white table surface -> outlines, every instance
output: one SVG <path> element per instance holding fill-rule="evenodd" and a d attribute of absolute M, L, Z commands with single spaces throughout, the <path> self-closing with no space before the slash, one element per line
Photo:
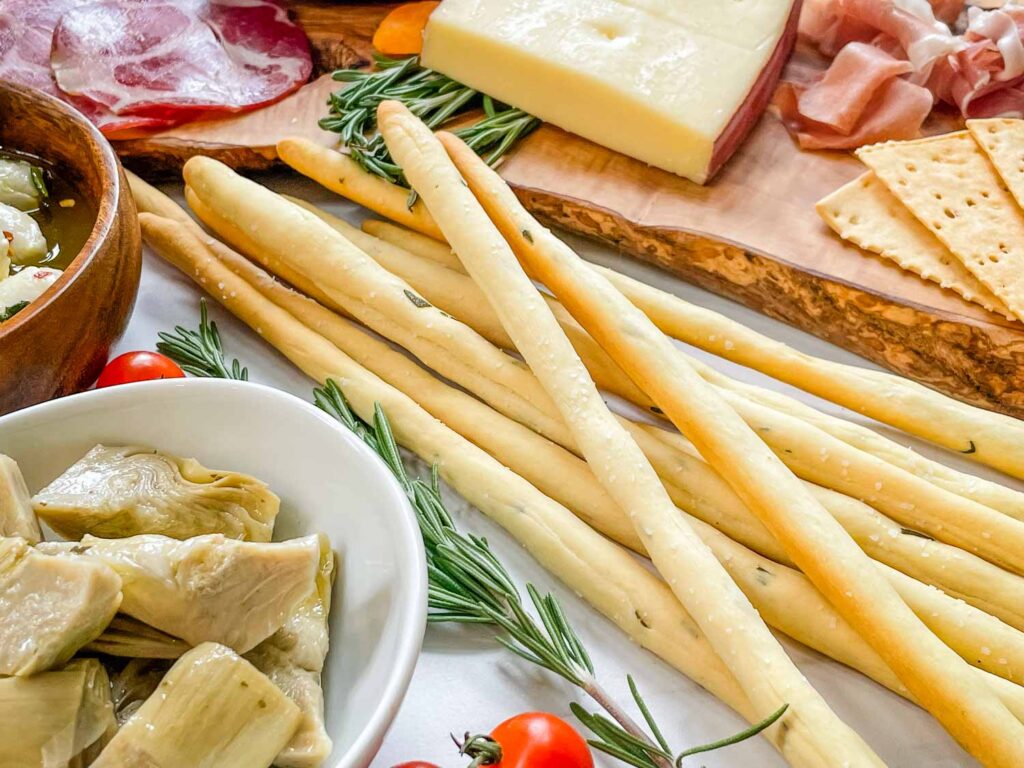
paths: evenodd
<path fill-rule="evenodd" d="M 446 768 L 466 765 L 454 749 L 448 733 L 485 732 L 512 714 L 533 710 L 551 711 L 571 720 L 569 701 L 589 702 L 571 686 L 511 655 L 493 641 L 493 632 L 486 628 L 428 626 L 422 654 L 406 699 L 373 766 L 384 768 L 412 759 L 430 760 Z M 632 673 L 671 744 L 678 749 L 720 738 L 746 727 L 741 719 L 690 680 L 639 647 L 542 569 L 512 538 L 478 512 L 453 497 L 457 521 L 462 529 L 485 535 L 515 578 L 556 593 L 592 655 L 599 676 L 612 693 L 627 701 L 626 674 Z M 858 731 L 891 768 L 947 768 L 976 765 L 926 713 L 864 677 L 788 640 L 783 643 L 804 672 L 842 718 Z M 192 329 L 197 324 L 199 292 L 191 281 L 147 250 L 138 301 L 128 329 L 115 352 L 154 348 L 157 332 L 181 324 Z M 867 366 L 867 362 L 834 346 L 594 244 L 569 238 L 589 259 L 605 264 L 724 314 L 803 351 L 833 360 Z M 248 365 L 251 379 L 309 398 L 312 383 L 245 326 L 210 301 L 212 315 L 220 328 L 227 353 Z M 766 768 L 785 764 L 764 739 L 756 738 L 726 750 L 688 759 L 687 766 Z M 312 183 L 289 175 L 278 174 L 261 179 L 276 189 L 305 197 L 356 223 L 364 213 Z M 861 422 L 865 419 L 748 370 L 698 352 L 698 356 L 743 381 L 759 383 Z M 954 455 L 899 435 L 901 441 L 961 469 L 997 479 L 997 475 Z M 599 756 L 595 763 L 604 768 L 623 764 Z M 173 185 L 164 189 L 181 199 Z"/>

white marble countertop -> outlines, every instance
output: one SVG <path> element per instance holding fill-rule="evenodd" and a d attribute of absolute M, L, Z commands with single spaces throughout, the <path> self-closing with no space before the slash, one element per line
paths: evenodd
<path fill-rule="evenodd" d="M 484 732 L 520 711 L 545 710 L 570 718 L 568 702 L 585 698 L 568 684 L 516 658 L 494 642 L 490 629 L 428 626 L 422 654 L 406 700 L 373 766 L 384 768 L 412 759 L 429 760 L 447 768 L 466 765 L 453 746 L 448 733 Z M 458 503 L 457 520 L 462 529 L 485 535 L 516 578 L 558 595 L 592 655 L 599 676 L 615 694 L 627 701 L 626 674 L 633 674 L 670 742 L 679 749 L 723 737 L 745 727 L 740 718 L 688 679 L 629 641 L 620 631 L 549 575 L 510 537 L 475 510 Z M 784 641 L 796 661 L 841 717 L 859 732 L 891 768 L 947 768 L 976 765 L 926 713 L 864 677 L 801 646 Z M 139 297 L 127 332 L 115 351 L 154 348 L 157 332 L 181 324 L 191 328 L 197 324 L 199 291 L 189 280 L 147 250 Z M 836 347 L 593 244 L 569 238 L 588 257 L 723 313 L 813 355 L 864 366 L 868 363 Z M 308 398 L 312 383 L 251 331 L 211 302 L 211 313 L 219 325 L 228 355 L 242 359 L 252 379 Z M 768 768 L 785 764 L 764 739 L 754 739 L 720 752 L 690 758 L 688 766 Z M 357 223 L 361 213 L 310 182 L 278 174 L 265 179 L 271 187 L 306 197 Z M 741 380 L 760 383 L 857 420 L 863 419 L 753 372 L 697 352 L 699 356 Z M 901 435 L 901 441 L 967 471 L 986 474 L 981 467 Z M 608 768 L 622 764 L 599 756 L 596 765 Z"/>

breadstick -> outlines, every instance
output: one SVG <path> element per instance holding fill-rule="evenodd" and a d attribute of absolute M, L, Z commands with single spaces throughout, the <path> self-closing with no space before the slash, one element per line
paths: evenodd
<path fill-rule="evenodd" d="M 593 527 L 620 543 L 642 552 L 640 542 L 627 518 L 599 486 L 586 464 L 568 452 L 467 395 L 441 382 L 399 353 L 313 301 L 280 284 L 260 268 L 216 240 L 202 243 L 218 260 L 262 294 L 387 382 L 416 400 L 436 418 L 476 444 L 541 490 L 573 511 Z M 891 671 L 882 672 L 880 664 L 871 660 L 873 653 L 859 638 L 850 641 L 843 630 L 831 632 L 842 623 L 828 606 L 823 613 L 816 607 L 821 598 L 795 599 L 790 591 L 773 588 L 778 582 L 765 580 L 759 568 L 771 571 L 773 566 L 739 545 L 720 542 L 715 554 L 744 577 L 744 590 L 762 613 L 775 612 L 783 616 L 772 626 L 897 690 Z M 1002 673 L 1024 670 L 1024 635 L 1014 633 L 999 622 L 909 578 L 898 575 L 893 578 L 917 613 L 931 620 L 940 636 L 967 659 L 991 660 Z M 203 259 L 188 250 L 174 260 L 189 274 L 201 281 Z M 711 546 L 717 540 L 711 526 L 704 526 L 701 535 Z M 175 240 L 165 234 L 157 244 L 163 248 L 174 247 Z M 150 217 L 143 217 L 144 228 L 152 240 Z M 231 292 L 235 285 L 227 282 L 221 290 Z M 156 235 L 168 232 L 165 224 Z"/>
<path fill-rule="evenodd" d="M 455 253 L 447 243 L 439 241 L 415 231 L 387 221 L 367 219 L 362 222 L 361 227 L 363 231 L 380 239 L 391 243 L 450 268 L 463 270 L 461 262 Z"/>
<path fill-rule="evenodd" d="M 693 363 L 704 378 L 720 388 L 729 389 L 751 400 L 807 422 L 836 438 L 946 490 L 1008 515 L 1024 522 L 1024 494 L 1000 484 L 954 470 L 938 462 L 930 460 L 864 426 L 825 414 L 781 393 L 736 381 L 694 359 Z M 445 245 L 418 233 L 390 224 L 366 221 L 363 228 L 388 242 L 431 261 L 437 261 L 440 253 L 449 253 Z M 476 303 L 462 306 L 463 315 L 458 317 L 472 327 L 485 312 Z M 436 303 L 441 307 L 444 303 L 443 290 L 435 292 Z M 604 388 L 608 388 L 596 374 L 594 379 Z M 637 404 L 649 408 L 649 401 L 643 400 Z M 589 361 L 581 350 L 581 356 L 590 368 Z"/>
<path fill-rule="evenodd" d="M 547 395 L 525 365 L 494 347 L 478 334 L 424 300 L 408 284 L 391 274 L 313 215 L 288 202 L 267 189 L 236 174 L 226 166 L 206 157 L 194 157 L 185 164 L 186 197 L 205 223 L 233 245 L 304 291 L 312 284 L 318 289 L 314 297 L 325 294 L 333 303 L 375 331 L 403 345 L 418 357 L 431 357 L 433 367 L 448 378 L 475 380 L 494 402 L 516 403 L 532 420 L 529 426 L 548 436 L 565 438 L 565 429 Z M 492 374 L 501 371 L 500 380 Z"/>
<path fill-rule="evenodd" d="M 809 356 L 720 314 L 603 267 L 592 265 L 665 333 L 691 345 L 763 373 L 855 411 L 1020 478 L 1024 478 L 1024 425 L 1018 420 L 954 400 L 900 376 Z M 442 239 L 432 218 L 410 223 L 403 213 L 404 190 L 392 184 L 392 195 L 371 197 L 358 190 L 336 191 L 388 218 L 435 239 Z M 308 147 L 319 156 L 307 175 L 330 188 L 326 174 L 317 174 L 316 163 L 329 161 L 329 149 Z"/>
<path fill-rule="evenodd" d="M 555 294 L 577 319 L 683 431 L 783 545 L 796 564 L 883 659 L 915 696 L 963 746 L 989 766 L 1016 765 L 1024 727 L 974 675 L 963 661 L 927 629 L 842 528 L 712 388 L 690 367 L 667 338 L 610 283 L 531 218 L 496 174 L 454 137 L 443 138 L 468 184 L 517 254 Z M 467 250 L 449 236 L 448 240 L 465 261 Z M 431 208 L 444 230 L 439 210 Z"/>
<path fill-rule="evenodd" d="M 265 298 L 205 250 L 193 234 L 175 222 L 144 214 L 140 217 L 149 244 L 206 290 L 216 287 L 210 295 L 316 381 L 337 380 L 357 415 L 371 421 L 376 403 L 387 413 L 399 443 L 428 462 L 436 464 L 443 479 L 468 501 L 519 540 L 541 564 L 640 644 L 686 675 L 751 722 L 757 721 L 752 706 L 702 633 L 665 585 L 625 551 L 592 530 L 574 515 L 443 424 L 398 391 L 356 363 L 335 346 Z M 763 734 L 778 747 L 781 740 L 780 728 L 768 728 Z"/>
<path fill-rule="evenodd" d="M 414 188 L 420 193 L 448 240 L 491 303 L 516 346 L 559 408 L 579 449 L 607 492 L 628 514 L 654 564 L 746 692 L 757 712 L 767 715 L 786 702 L 794 715 L 784 717 L 788 733 L 782 752 L 796 765 L 797 756 L 788 744 L 803 744 L 815 754 L 814 764 L 879 765 L 880 761 L 860 738 L 835 715 L 790 660 L 763 621 L 699 537 L 676 510 L 657 477 L 637 445 L 609 411 L 592 380 L 542 298 L 461 179 L 438 140 L 401 103 L 385 101 L 378 107 L 378 125 L 390 151 Z"/>
<path fill-rule="evenodd" d="M 303 138 L 286 138 L 276 143 L 277 156 L 290 167 L 340 195 L 358 202 L 368 209 L 384 214 L 404 225 L 427 234 L 435 234 L 439 239 L 442 235 L 421 200 L 416 202 L 410 207 L 408 203 L 409 193 L 383 179 L 368 173 L 348 156 Z"/>

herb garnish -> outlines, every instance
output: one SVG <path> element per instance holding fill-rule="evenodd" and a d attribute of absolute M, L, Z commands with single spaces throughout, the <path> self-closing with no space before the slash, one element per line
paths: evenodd
<path fill-rule="evenodd" d="M 376 108 L 384 100 L 399 100 L 432 129 L 439 128 L 457 118 L 464 118 L 472 111 L 483 108 L 484 118 L 453 131 L 492 166 L 496 165 L 514 143 L 539 125 L 539 120 L 516 108 L 497 104 L 493 99 L 438 72 L 421 66 L 418 57 L 396 59 L 375 55 L 375 69 L 368 71 L 355 69 L 337 70 L 333 76 L 335 80 L 350 83 L 348 87 L 332 94 L 329 99 L 329 115 L 319 121 L 320 128 L 339 134 L 341 143 L 364 169 L 393 183 L 408 187 L 401 169 L 391 158 L 382 136 L 377 132 Z"/>
<path fill-rule="evenodd" d="M 417 516 L 427 555 L 429 623 L 458 623 L 496 626 L 506 633 L 495 640 L 521 658 L 553 672 L 589 695 L 609 717 L 589 711 L 574 701 L 569 706 L 575 717 L 596 736 L 587 741 L 592 747 L 637 768 L 680 768 L 686 756 L 719 749 L 749 739 L 774 724 L 789 709 L 787 703 L 763 721 L 721 740 L 673 753 L 630 675 L 627 680 L 632 697 L 650 733 L 640 726 L 601 686 L 584 645 L 553 594 L 542 595 L 532 584 L 524 585 L 530 602 L 525 602 L 507 570 L 490 549 L 486 538 L 459 532 L 442 499 L 437 465 L 433 466 L 429 482 L 409 475 L 385 412 L 376 404 L 372 423 L 365 422 L 353 412 L 337 382 L 329 379 L 324 386 L 313 389 L 314 403 L 350 430 L 380 457 L 403 489 Z M 216 325 L 208 319 L 205 299 L 201 299 L 199 329 L 189 330 L 177 325 L 173 334 L 161 332 L 158 349 L 195 376 L 247 380 L 247 371 L 236 358 L 228 366 Z M 466 743 L 477 744 L 488 738 L 467 736 Z"/>
<path fill-rule="evenodd" d="M 27 301 L 21 301 L 9 306 L 4 309 L 0 310 L 0 322 L 7 321 L 24 308 L 28 306 L 29 302 Z"/>

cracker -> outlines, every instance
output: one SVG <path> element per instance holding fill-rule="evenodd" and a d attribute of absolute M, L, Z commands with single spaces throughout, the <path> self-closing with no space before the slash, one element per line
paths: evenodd
<path fill-rule="evenodd" d="M 1018 319 L 1024 317 L 1024 215 L 985 155 L 966 130 L 908 142 L 888 142 L 861 148 L 856 153 L 910 212 L 937 237 L 968 270 L 1005 303 Z"/>
<path fill-rule="evenodd" d="M 957 293 L 965 299 L 978 304 L 988 310 L 1015 319 L 1007 306 L 964 267 L 937 238 L 912 215 L 872 172 L 868 171 L 818 202 L 816 208 L 823 220 L 843 239 L 894 262 L 900 267 Z"/>
<path fill-rule="evenodd" d="M 967 127 L 976 142 L 984 151 L 1020 207 L 1024 209 L 1024 120 L 1001 118 L 968 120 Z"/>

